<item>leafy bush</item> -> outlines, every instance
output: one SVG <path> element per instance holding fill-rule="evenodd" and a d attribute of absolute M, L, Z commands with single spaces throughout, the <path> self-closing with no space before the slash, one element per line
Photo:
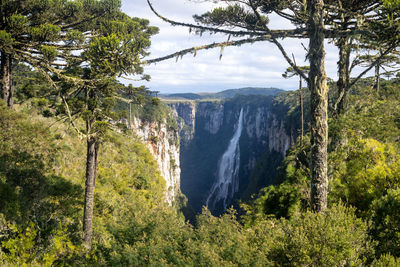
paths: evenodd
<path fill-rule="evenodd" d="M 396 258 L 392 256 L 389 254 L 384 254 L 378 259 L 374 260 L 371 266 L 376 267 L 381 267 L 396 266 L 400 266 L 400 258 Z"/>
<path fill-rule="evenodd" d="M 259 253 L 259 248 L 253 241 L 252 235 L 238 223 L 235 213 L 232 209 L 228 213 L 220 217 L 215 217 L 207 210 L 203 210 L 203 213 L 197 218 L 198 224 L 195 230 L 195 236 L 190 248 L 191 250 L 191 259 L 194 265 L 199 262 L 201 266 L 255 266 L 253 265 L 263 266 L 267 265 L 269 261 L 266 256 Z"/>
<path fill-rule="evenodd" d="M 400 189 L 399 188 L 395 189 L 389 190 L 387 194 L 379 199 L 376 199 L 373 203 L 371 208 L 372 212 L 370 232 L 373 238 L 378 241 L 376 249 L 378 255 L 389 253 L 394 256 L 400 257 L 400 213 L 399 215 L 400 207 Z"/>
<path fill-rule="evenodd" d="M 275 228 L 279 233 L 274 241 L 275 242 L 268 254 L 277 266 L 356 266 L 364 264 L 373 254 L 373 250 L 368 236 L 366 223 L 356 217 L 353 210 L 339 205 L 327 210 L 325 214 L 308 212 L 304 213 L 298 213 L 289 220 L 281 219 Z"/>
<path fill-rule="evenodd" d="M 38 246 L 37 239 L 40 239 L 40 231 L 34 223 L 30 222 L 26 228 L 22 229 L 14 224 L 9 224 L 6 226 L 7 230 L 7 239 L 1 242 L 0 255 L 0 263 L 4 266 L 52 266 L 69 264 L 71 263 L 78 264 L 80 260 L 83 251 L 82 247 L 73 245 L 68 235 L 66 227 L 59 227 L 53 230 L 46 246 Z M 3 230 L 5 228 L 3 224 L 2 226 Z"/>
<path fill-rule="evenodd" d="M 340 200 L 356 207 L 361 215 L 366 216 L 373 200 L 377 199 L 386 194 L 387 190 L 394 187 L 400 186 L 400 155 L 396 153 L 395 148 L 389 144 L 385 144 L 371 138 L 366 139 L 355 137 L 349 137 L 346 145 L 339 148 L 335 152 L 331 153 L 330 158 L 331 187 L 330 200 L 336 202 Z"/>

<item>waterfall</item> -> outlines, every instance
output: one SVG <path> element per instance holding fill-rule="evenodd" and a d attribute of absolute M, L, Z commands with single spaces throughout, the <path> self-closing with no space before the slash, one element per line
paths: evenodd
<path fill-rule="evenodd" d="M 243 109 L 242 107 L 239 117 L 236 130 L 234 134 L 229 143 L 228 147 L 222 156 L 219 162 L 218 170 L 217 174 L 217 178 L 212 187 L 206 201 L 206 206 L 211 210 L 215 210 L 216 206 L 218 202 L 222 201 L 224 210 L 227 208 L 228 202 L 233 198 L 234 194 L 238 191 L 239 187 L 239 180 L 238 178 L 240 162 L 240 154 L 239 141 L 243 127 Z"/>

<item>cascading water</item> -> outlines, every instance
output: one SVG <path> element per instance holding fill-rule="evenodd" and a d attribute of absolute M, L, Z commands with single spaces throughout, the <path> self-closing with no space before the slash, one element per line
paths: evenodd
<path fill-rule="evenodd" d="M 232 199 L 234 195 L 239 189 L 239 182 L 238 178 L 240 162 L 240 156 L 239 139 L 240 139 L 243 127 L 243 109 L 242 107 L 239 117 L 236 131 L 231 139 L 228 147 L 222 156 L 220 160 L 218 169 L 217 178 L 212 187 L 206 201 L 206 206 L 211 210 L 215 210 L 218 202 L 222 201 L 222 206 L 225 211 L 226 207 L 227 209 L 228 201 Z"/>

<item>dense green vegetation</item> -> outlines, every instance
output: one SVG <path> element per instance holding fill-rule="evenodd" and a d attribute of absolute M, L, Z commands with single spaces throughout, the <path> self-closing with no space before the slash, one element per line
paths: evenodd
<path fill-rule="evenodd" d="M 82 223 L 85 165 L 85 155 L 81 140 L 74 131 L 62 123 L 57 123 L 55 119 L 46 119 L 40 116 L 31 116 L 35 110 L 27 109 L 20 112 L 9 111 L 2 103 L 0 121 L 2 130 L 1 137 L 1 218 L 2 243 L 1 258 L 4 264 L 47 263 L 52 261 L 63 262 L 74 256 L 80 257 L 81 232 L 80 227 Z M 99 156 L 100 165 L 98 169 L 94 231 L 96 245 L 105 249 L 114 241 L 113 230 L 117 223 L 135 210 L 128 206 L 135 206 L 139 209 L 148 210 L 150 205 L 155 205 L 160 209 L 166 208 L 163 201 L 164 182 L 157 170 L 157 166 L 147 149 L 132 137 L 110 132 Z"/>
<path fill-rule="evenodd" d="M 291 150 L 281 167 L 281 183 L 263 189 L 254 201 L 244 206 L 245 213 L 239 219 L 232 209 L 220 217 L 214 217 L 205 209 L 197 218 L 196 225 L 189 225 L 181 214 L 164 202 L 164 183 L 157 170 L 156 164 L 146 148 L 127 131 L 123 133 L 108 132 L 100 151 L 95 198 L 93 247 L 90 253 L 83 249 L 81 228 L 83 211 L 84 179 L 84 147 L 76 132 L 54 117 L 47 118 L 38 113 L 37 101 L 29 101 L 19 107 L 17 111 L 11 111 L 3 103 L 0 107 L 0 125 L 3 130 L 0 134 L 0 215 L 0 265 L 120 265 L 143 266 L 149 265 L 260 266 L 327 266 L 350 265 L 396 266 L 400 252 L 399 248 L 400 168 L 398 137 L 400 133 L 398 118 L 398 81 L 382 82 L 381 96 L 372 95 L 363 85 L 350 96 L 352 100 L 347 112 L 331 122 L 332 132 L 329 158 L 331 183 L 329 207 L 326 213 L 313 213 L 309 211 L 309 143 L 307 135 L 302 145 L 298 144 Z M 383 123 L 372 123 L 380 118 Z"/>
<path fill-rule="evenodd" d="M 369 79 L 364 79 L 356 86 L 349 98 L 349 104 L 345 113 L 335 119 L 330 119 L 329 170 L 330 183 L 329 194 L 329 206 L 344 205 L 353 207 L 356 216 L 368 224 L 368 234 L 371 239 L 377 257 L 388 253 L 399 258 L 399 217 L 395 214 L 398 210 L 398 192 L 400 185 L 400 149 L 399 145 L 400 127 L 399 120 L 400 110 L 398 105 L 400 81 L 396 78 L 389 81 L 382 81 L 382 90 L 378 95 L 369 84 Z M 245 208 L 249 211 L 246 216 L 247 222 L 251 224 L 262 218 L 273 216 L 277 218 L 290 218 L 301 212 L 305 212 L 310 206 L 309 154 L 310 150 L 309 138 L 306 137 L 302 146 L 298 143 L 290 151 L 281 167 L 281 183 L 265 188 L 253 202 Z"/>
<path fill-rule="evenodd" d="M 299 214 L 288 221 L 284 219 L 259 220 L 253 226 L 242 226 L 233 213 L 216 218 L 206 211 L 198 217 L 198 226 L 194 228 L 184 222 L 184 218 L 163 202 L 163 182 L 157 172 L 155 163 L 145 148 L 131 137 L 110 132 L 109 141 L 103 145 L 99 160 L 100 164 L 96 192 L 93 251 L 86 255 L 81 248 L 80 227 L 82 215 L 82 201 L 84 176 L 82 142 L 73 132 L 64 125 L 39 116 L 32 116 L 32 109 L 19 112 L 10 111 L 2 104 L 0 111 L 2 128 L 7 130 L 1 133 L 1 159 L 2 164 L 1 173 L 1 261 L 2 265 L 40 264 L 47 265 L 77 264 L 98 265 L 202 265 L 214 266 L 235 265 L 264 265 L 276 263 L 330 264 L 342 259 L 352 263 L 364 262 L 370 251 L 365 224 L 353 215 L 353 211 L 339 206 L 334 208 L 325 215 L 309 213 Z M 339 242 L 322 243 L 316 248 L 312 244 L 328 238 Z M 338 241 L 336 235 L 338 231 L 342 233 Z M 325 258 L 325 252 L 331 256 Z"/>

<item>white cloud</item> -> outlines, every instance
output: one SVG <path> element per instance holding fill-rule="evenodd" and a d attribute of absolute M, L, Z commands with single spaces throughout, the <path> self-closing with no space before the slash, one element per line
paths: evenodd
<path fill-rule="evenodd" d="M 281 75 L 288 65 L 275 45 L 267 42 L 249 44 L 238 47 L 226 47 L 221 61 L 219 59 L 220 50 L 216 49 L 198 52 L 195 58 L 191 55 L 187 55 L 177 62 L 173 59 L 145 67 L 145 71 L 152 76 L 151 82 L 143 83 L 153 90 L 170 93 L 175 92 L 194 92 L 217 91 L 225 89 L 249 86 L 274 87 L 285 89 L 297 89 L 297 79 L 284 79 Z M 160 28 L 160 33 L 152 38 L 151 58 L 162 56 L 187 48 L 216 41 L 226 40 L 227 36 L 219 35 L 205 35 L 201 37 L 190 34 L 187 28 L 181 27 L 173 27 L 162 21 L 152 13 L 145 0 L 122 0 L 122 10 L 131 16 L 146 18 L 150 20 L 151 24 Z M 216 5 L 208 3 L 196 3 L 192 0 L 151 0 L 155 9 L 164 16 L 177 21 L 193 22 L 192 15 L 204 13 Z M 308 46 L 308 40 L 291 40 L 281 41 L 290 56 L 294 54 L 299 65 L 304 65 L 306 52 L 301 44 Z M 327 44 L 326 67 L 329 77 L 336 78 L 337 49 L 331 44 Z M 270 23 L 272 28 L 288 28 L 288 24 L 279 17 L 273 16 Z"/>

